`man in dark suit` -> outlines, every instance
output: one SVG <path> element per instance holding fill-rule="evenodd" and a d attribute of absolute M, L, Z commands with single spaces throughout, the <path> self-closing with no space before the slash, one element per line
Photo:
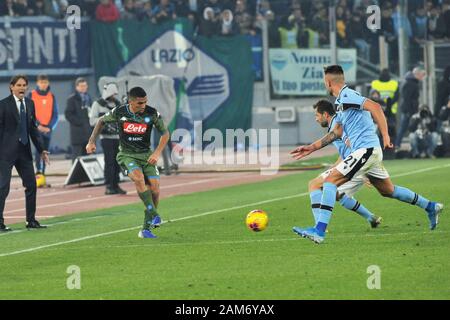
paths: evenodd
<path fill-rule="evenodd" d="M 65 112 L 65 116 L 70 125 L 70 132 L 72 152 L 72 161 L 73 163 L 78 156 L 88 155 L 86 153 L 85 147 L 88 142 L 92 129 L 89 120 L 89 112 L 91 107 L 92 101 L 88 93 L 88 84 L 85 78 L 78 78 L 75 82 L 75 90 L 77 91 L 68 98 Z"/>
<path fill-rule="evenodd" d="M 0 233 L 12 230 L 4 225 L 3 213 L 5 205 L 5 201 L 9 193 L 12 169 L 14 165 L 25 187 L 26 207 L 26 228 L 33 229 L 45 228 L 35 219 L 36 203 L 36 182 L 30 143 L 32 141 L 46 163 L 49 163 L 48 152 L 43 149 L 39 132 L 36 124 L 34 104 L 32 100 L 25 97 L 28 86 L 28 80 L 26 76 L 22 75 L 17 75 L 12 78 L 10 84 L 11 95 L 0 101 L 0 208 Z"/>

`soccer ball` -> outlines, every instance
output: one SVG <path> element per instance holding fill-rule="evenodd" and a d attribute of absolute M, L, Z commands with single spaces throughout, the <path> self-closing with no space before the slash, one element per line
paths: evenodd
<path fill-rule="evenodd" d="M 261 231 L 263 231 L 267 226 L 269 221 L 268 216 L 266 212 L 262 210 L 254 210 L 250 212 L 249 212 L 246 218 L 246 224 L 249 229 L 256 232 Z"/>
<path fill-rule="evenodd" d="M 37 173 L 35 177 L 36 179 L 36 184 L 37 188 L 41 188 L 46 186 L 46 179 L 45 175 L 44 175 L 40 173 L 38 173 L 38 175 Z"/>

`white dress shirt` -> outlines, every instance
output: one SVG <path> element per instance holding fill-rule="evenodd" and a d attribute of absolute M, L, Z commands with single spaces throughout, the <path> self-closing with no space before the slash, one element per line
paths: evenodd
<path fill-rule="evenodd" d="M 13 95 L 16 102 L 16 106 L 18 111 L 19 117 L 20 115 L 20 107 L 21 103 L 19 98 L 14 95 Z M 25 113 L 27 109 L 26 110 L 25 98 L 22 99 L 25 109 Z"/>

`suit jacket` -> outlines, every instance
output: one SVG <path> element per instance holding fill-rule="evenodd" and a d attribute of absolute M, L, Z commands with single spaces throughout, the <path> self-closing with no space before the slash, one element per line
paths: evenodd
<path fill-rule="evenodd" d="M 87 144 L 92 131 L 89 120 L 89 111 L 87 108 L 83 108 L 82 103 L 81 97 L 78 93 L 74 93 L 68 98 L 65 113 L 66 120 L 70 123 L 70 127 L 71 145 L 85 145 Z"/>
<path fill-rule="evenodd" d="M 20 115 L 16 105 L 16 102 L 13 95 L 11 95 L 0 101 L 0 160 L 12 161 L 17 158 L 19 145 L 20 131 Z M 37 128 L 34 104 L 32 100 L 27 98 L 24 98 L 27 116 L 27 126 L 30 140 L 31 140 L 40 154 L 44 149 L 40 134 Z M 30 144 L 29 142 L 26 146 L 29 159 L 32 160 L 32 156 Z"/>

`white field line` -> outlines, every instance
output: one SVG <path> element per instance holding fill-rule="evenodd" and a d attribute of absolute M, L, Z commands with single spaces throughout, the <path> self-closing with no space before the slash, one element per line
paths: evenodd
<path fill-rule="evenodd" d="M 53 218 L 56 216 L 52 215 L 38 215 L 35 217 L 42 218 Z M 23 215 L 11 215 L 13 216 L 9 216 L 6 218 L 23 218 Z"/>
<path fill-rule="evenodd" d="M 0 254 L 0 257 L 3 257 L 15 255 L 23 253 L 33 252 L 39 250 L 82 241 L 96 238 L 115 234 L 135 230 L 142 227 L 141 226 L 137 226 L 124 229 L 121 229 L 104 233 L 101 233 L 74 239 L 40 246 L 27 249 L 20 250 L 7 253 Z M 196 218 L 214 214 L 253 206 L 261 205 L 262 204 L 301 197 L 305 196 L 309 194 L 308 192 L 299 194 L 271 199 L 258 202 L 216 210 L 206 212 L 198 214 L 171 220 L 169 221 L 173 222 Z M 415 170 L 404 174 L 400 174 L 392 176 L 392 178 L 403 176 L 411 175 L 424 172 L 442 168 L 446 167 L 450 167 L 450 164 L 443 166 L 437 166 L 424 169 Z"/>
<path fill-rule="evenodd" d="M 96 200 L 104 199 L 109 198 L 110 200 L 111 196 L 109 195 L 102 195 L 104 196 L 90 197 L 84 199 L 62 202 L 51 204 L 39 206 L 38 205 L 37 209 L 40 209 L 52 207 L 57 207 L 62 205 L 66 205 L 86 202 Z M 223 180 L 220 178 L 215 178 L 213 179 L 207 179 L 196 181 L 188 182 L 160 187 L 161 191 L 162 190 L 179 187 L 190 185 L 198 184 L 220 180 Z M 23 212 L 25 208 L 19 208 L 21 209 L 17 209 L 4 212 L 5 216 L 7 214 L 18 212 Z M 138 193 L 135 191 L 131 191 L 126 194 L 130 195 Z"/>
<path fill-rule="evenodd" d="M 65 191 L 61 191 L 52 193 L 38 194 L 39 199 L 47 197 L 53 197 L 53 196 L 66 194 L 75 193 L 79 192 L 81 190 L 75 188 L 70 190 Z M 160 187 L 160 189 L 166 189 L 174 187 L 182 186 L 194 182 L 188 182 L 190 183 L 177 184 L 167 185 Z M 24 201 L 25 199 L 25 197 L 24 197 L 16 199 L 8 200 L 7 199 L 6 204 L 8 204 L 13 202 Z M 97 186 L 89 187 L 89 191 L 94 191 L 98 189 L 103 189 L 106 187 L 103 185 L 99 186 Z M 197 180 L 193 183 L 201 183 L 203 181 L 209 181 L 213 179 L 203 179 L 201 180 Z M 131 191 L 127 193 L 129 194 L 133 194 L 137 192 L 136 191 Z M 131 184 L 133 183 L 131 182 L 126 182 Z M 22 192 L 25 190 L 21 190 Z"/>

